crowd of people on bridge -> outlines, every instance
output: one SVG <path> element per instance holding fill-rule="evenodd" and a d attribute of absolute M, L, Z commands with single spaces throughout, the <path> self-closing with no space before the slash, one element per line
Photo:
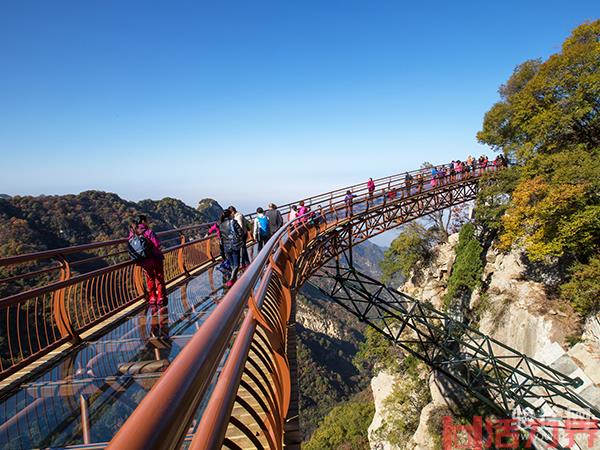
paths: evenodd
<path fill-rule="evenodd" d="M 499 155 L 491 163 L 486 155 L 482 155 L 476 159 L 469 155 L 465 161 L 457 160 L 450 163 L 446 166 L 431 166 L 431 180 L 430 182 L 432 187 L 443 185 L 475 176 L 481 175 L 486 171 L 492 168 L 496 169 L 504 167 L 508 164 L 503 155 Z"/>
<path fill-rule="evenodd" d="M 388 200 L 393 200 L 397 198 L 421 193 L 428 187 L 433 188 L 447 185 L 454 182 L 464 180 L 472 177 L 481 175 L 487 171 L 507 167 L 508 163 L 506 159 L 503 155 L 498 155 L 492 162 L 485 154 L 476 159 L 469 155 L 464 161 L 458 160 L 453 160 L 450 164 L 436 166 L 430 165 L 414 172 L 406 172 L 404 176 L 403 184 L 399 187 L 388 185 L 384 193 Z M 369 201 L 373 201 L 373 194 L 375 190 L 375 184 L 371 177 L 367 183 L 367 187 L 368 193 L 367 197 Z M 346 211 L 347 215 L 351 213 L 352 209 L 350 205 L 353 201 L 350 194 L 352 194 L 349 190 L 346 196 Z"/>
<path fill-rule="evenodd" d="M 256 208 L 256 214 L 250 221 L 232 205 L 222 212 L 220 220 L 209 228 L 207 236 L 215 234 L 218 238 L 222 262 L 218 268 L 226 277 L 225 287 L 231 287 L 237 280 L 240 270 L 245 270 L 250 263 L 247 245 L 250 236 L 257 245 L 259 252 L 284 224 L 283 217 L 275 204 L 270 203 L 265 211 L 262 207 Z M 476 159 L 470 155 L 463 161 L 454 159 L 450 164 L 426 167 L 416 172 L 405 172 L 403 184 L 398 187 L 392 186 L 390 181 L 383 193 L 388 200 L 423 192 L 427 184 L 432 188 L 443 186 L 483 174 L 487 170 L 507 167 L 508 163 L 504 155 L 498 155 L 492 162 L 485 154 Z M 146 216 L 140 215 L 131 226 L 128 241 L 132 258 L 138 262 L 146 278 L 150 305 L 166 303 L 166 292 L 164 278 L 163 255 L 157 235 L 149 228 Z M 297 219 L 299 224 L 312 224 L 317 222 L 317 216 L 303 200 L 296 205 L 290 206 L 287 221 L 291 222 Z M 375 198 L 376 185 L 373 179 L 369 178 L 363 200 L 367 208 L 378 201 L 383 201 L 383 196 Z M 357 196 L 352 190 L 347 190 L 342 202 L 346 217 L 352 217 Z"/>
<path fill-rule="evenodd" d="M 283 217 L 275 204 L 271 203 L 266 211 L 262 207 L 256 208 L 256 214 L 251 222 L 232 205 L 223 211 L 219 223 L 214 224 L 208 231 L 207 235 L 216 234 L 219 240 L 221 257 L 223 261 L 217 268 L 228 278 L 224 285 L 229 288 L 236 282 L 240 270 L 245 270 L 250 263 L 247 246 L 250 234 L 257 245 L 259 252 L 265 244 L 283 225 Z"/>

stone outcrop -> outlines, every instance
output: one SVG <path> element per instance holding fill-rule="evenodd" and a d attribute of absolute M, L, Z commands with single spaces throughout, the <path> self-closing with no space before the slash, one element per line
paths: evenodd
<path fill-rule="evenodd" d="M 568 335 L 576 334 L 578 319 L 570 306 L 549 299 L 543 284 L 527 280 L 524 275 L 525 269 L 520 252 L 514 251 L 505 255 L 492 249 L 487 254 L 483 277 L 487 282 L 487 289 L 484 295 L 477 293 L 471 298 L 471 308 L 476 309 L 481 317 L 479 327 L 480 331 L 532 357 L 539 358 L 539 353 L 549 341 L 564 344 Z"/>
<path fill-rule="evenodd" d="M 456 408 L 455 399 L 461 401 L 455 394 L 459 392 L 443 375 L 430 373 L 428 386 L 431 394 L 431 402 L 425 405 L 420 414 L 418 426 L 415 432 L 402 447 L 395 446 L 384 440 L 377 432 L 383 424 L 386 416 L 385 401 L 392 393 L 397 383 L 404 383 L 403 378 L 385 371 L 381 371 L 372 379 L 371 384 L 375 406 L 375 412 L 373 420 L 369 428 L 369 439 L 372 450 L 397 450 L 402 449 L 425 450 L 434 450 L 440 448 L 442 429 L 442 421 L 445 416 L 455 417 L 454 412 Z"/>
<path fill-rule="evenodd" d="M 384 409 L 383 402 L 392 392 L 395 381 L 395 376 L 387 371 L 380 371 L 371 381 L 371 386 L 375 408 L 375 413 L 371 424 L 368 429 L 369 441 L 372 450 L 394 450 L 393 446 L 387 442 L 378 439 L 375 435 L 375 431 L 381 427 L 383 423 L 384 417 L 383 413 Z"/>
<path fill-rule="evenodd" d="M 585 322 L 582 335 L 582 339 L 587 342 L 593 342 L 600 345 L 600 314 L 588 318 Z"/>
<path fill-rule="evenodd" d="M 412 275 L 399 290 L 409 295 L 422 301 L 430 302 L 435 308 L 441 308 L 441 300 L 446 290 L 448 278 L 455 258 L 454 248 L 458 242 L 458 233 L 449 236 L 448 242 L 440 245 L 435 249 L 435 255 L 430 265 L 419 269 L 419 275 Z"/>
<path fill-rule="evenodd" d="M 439 449 L 440 445 L 442 430 L 442 421 L 444 416 L 454 416 L 453 412 L 456 408 L 455 400 L 457 400 L 455 395 L 458 391 L 442 374 L 432 373 L 429 380 L 429 385 L 432 401 L 423 408 L 420 416 L 419 425 L 407 447 L 416 450 L 432 450 Z"/>
<path fill-rule="evenodd" d="M 337 318 L 331 318 L 326 315 L 322 309 L 316 307 L 307 301 L 298 301 L 296 304 L 297 308 L 296 315 L 296 321 L 305 328 L 313 332 L 324 334 L 342 341 L 347 333 L 346 329 L 342 327 L 343 323 Z"/>

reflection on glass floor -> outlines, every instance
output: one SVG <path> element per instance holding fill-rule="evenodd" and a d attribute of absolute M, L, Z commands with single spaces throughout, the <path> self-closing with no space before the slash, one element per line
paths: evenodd
<path fill-rule="evenodd" d="M 95 340 L 86 342 L 56 363 L 42 374 L 23 384 L 0 399 L 0 449 L 54 448 L 87 443 L 99 443 L 109 441 L 213 309 L 222 295 L 221 282 L 212 290 L 211 270 L 200 275 L 174 290 L 169 296 L 168 306 L 147 306 L 142 310 L 132 314 L 108 332 Z"/>

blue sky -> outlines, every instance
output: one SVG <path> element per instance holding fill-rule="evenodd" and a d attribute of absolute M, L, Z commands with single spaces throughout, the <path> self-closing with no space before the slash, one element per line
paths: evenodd
<path fill-rule="evenodd" d="M 109 1 L 3 1 L 0 5 L 0 146 L 2 165 L 0 194 L 62 194 L 97 189 L 115 192 L 128 199 L 176 197 L 193 206 L 203 197 L 214 197 L 223 204 L 235 203 L 246 210 L 270 201 L 281 202 L 367 179 L 415 168 L 424 160 L 439 162 L 483 151 L 474 138 L 485 112 L 497 99 L 497 89 L 519 62 L 556 53 L 572 29 L 585 20 L 598 19 L 599 3 L 579 1 L 459 2 L 340 1 L 151 2 Z"/>

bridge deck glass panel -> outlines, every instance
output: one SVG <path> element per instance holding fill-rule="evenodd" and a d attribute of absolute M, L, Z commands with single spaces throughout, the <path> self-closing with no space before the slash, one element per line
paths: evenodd
<path fill-rule="evenodd" d="M 0 447 L 4 449 L 57 448 L 83 444 L 82 413 L 82 400 L 87 406 L 90 428 L 90 443 L 105 443 L 109 441 L 152 387 L 171 361 L 175 358 L 214 308 L 223 294 L 221 273 L 210 270 L 199 275 L 171 291 L 167 305 L 162 306 L 146 305 L 140 310 L 131 313 L 108 331 L 80 345 L 39 374 L 31 377 L 16 388 L 3 394 L 0 398 Z"/>

